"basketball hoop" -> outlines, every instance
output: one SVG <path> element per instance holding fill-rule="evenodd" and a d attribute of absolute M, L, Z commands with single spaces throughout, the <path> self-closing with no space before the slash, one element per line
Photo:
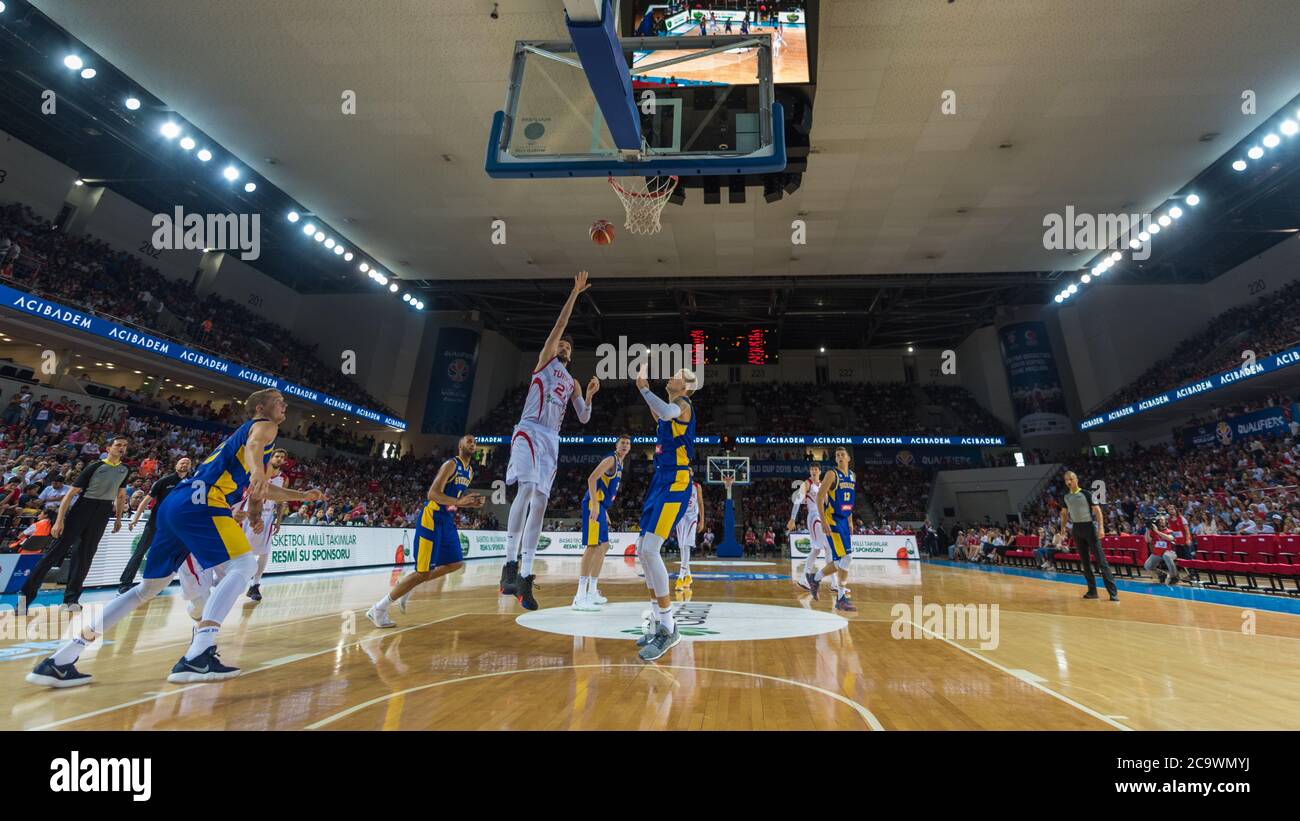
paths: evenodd
<path fill-rule="evenodd" d="M 625 207 L 627 215 L 625 229 L 634 234 L 648 235 L 659 232 L 661 228 L 660 215 L 679 181 L 678 176 L 660 177 L 651 177 L 648 183 L 644 178 L 629 178 L 637 180 L 624 187 L 613 177 L 607 179 Z"/>

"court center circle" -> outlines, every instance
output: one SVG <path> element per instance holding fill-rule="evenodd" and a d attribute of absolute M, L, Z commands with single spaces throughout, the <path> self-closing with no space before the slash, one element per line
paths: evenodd
<path fill-rule="evenodd" d="M 834 632 L 847 626 L 848 620 L 832 613 L 798 607 L 726 602 L 693 601 L 673 603 L 673 613 L 684 641 L 745 641 L 815 636 Z M 516 620 L 521 626 L 544 632 L 583 637 L 634 640 L 643 634 L 643 614 L 650 608 L 648 602 L 611 602 L 599 612 L 574 611 L 569 606 L 545 609 L 522 614 Z"/>

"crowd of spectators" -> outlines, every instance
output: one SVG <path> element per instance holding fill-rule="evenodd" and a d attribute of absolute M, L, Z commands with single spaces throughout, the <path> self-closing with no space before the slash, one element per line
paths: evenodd
<path fill-rule="evenodd" d="M 20 203 L 0 205 L 0 276 L 6 282 L 152 333 L 169 336 L 215 355 L 391 415 L 399 416 L 342 374 L 337 366 L 323 364 L 315 347 L 295 338 L 285 327 L 250 311 L 247 307 L 214 294 L 199 297 L 189 283 L 166 276 L 127 253 L 89 235 L 74 236 L 54 230 L 54 225 Z"/>
<path fill-rule="evenodd" d="M 930 433 L 949 435 L 982 436 L 1006 434 L 1006 426 L 991 413 L 976 401 L 971 392 L 962 386 L 937 384 L 925 384 L 920 387 L 931 404 L 949 408 L 958 422 L 952 430 L 947 427 L 925 432 Z"/>
<path fill-rule="evenodd" d="M 1242 351 L 1249 349 L 1255 352 L 1257 361 L 1300 343 L 1300 279 L 1255 302 L 1229 309 L 1210 320 L 1205 327 L 1183 340 L 1170 355 L 1157 362 L 1103 403 L 1106 408 L 1129 403 L 1211 375 L 1243 366 Z"/>

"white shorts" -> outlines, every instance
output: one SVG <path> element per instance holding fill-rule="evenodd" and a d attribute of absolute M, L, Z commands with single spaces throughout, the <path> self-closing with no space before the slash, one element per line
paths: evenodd
<path fill-rule="evenodd" d="M 676 526 L 675 535 L 679 548 L 694 548 L 696 545 L 696 536 L 698 524 L 698 517 L 687 519 L 689 518 L 683 517 Z"/>
<path fill-rule="evenodd" d="M 263 519 L 263 528 L 260 534 L 254 532 L 248 520 L 243 523 L 243 529 L 254 554 L 258 556 L 268 556 L 273 527 L 273 519 Z"/>
<path fill-rule="evenodd" d="M 194 601 L 206 597 L 221 577 L 217 573 L 216 567 L 204 570 L 192 556 L 186 557 L 177 572 L 177 577 L 181 587 L 182 595 L 187 601 Z"/>
<path fill-rule="evenodd" d="M 808 531 L 810 536 L 810 557 L 815 557 L 822 552 L 829 552 L 829 546 L 826 537 L 824 524 L 820 518 L 813 514 L 808 514 L 806 522 Z"/>
<path fill-rule="evenodd" d="M 506 484 L 533 483 L 543 495 L 549 496 L 557 470 L 559 436 L 555 431 L 528 424 L 520 424 L 515 427 L 511 442 L 510 456 L 506 476 Z"/>

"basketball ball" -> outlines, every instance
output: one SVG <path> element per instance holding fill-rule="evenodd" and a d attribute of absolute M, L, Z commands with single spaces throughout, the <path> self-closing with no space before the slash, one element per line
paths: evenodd
<path fill-rule="evenodd" d="M 594 222 L 590 229 L 590 235 L 592 242 L 598 245 L 607 245 L 613 242 L 614 236 L 614 227 L 609 221 L 601 219 Z"/>

